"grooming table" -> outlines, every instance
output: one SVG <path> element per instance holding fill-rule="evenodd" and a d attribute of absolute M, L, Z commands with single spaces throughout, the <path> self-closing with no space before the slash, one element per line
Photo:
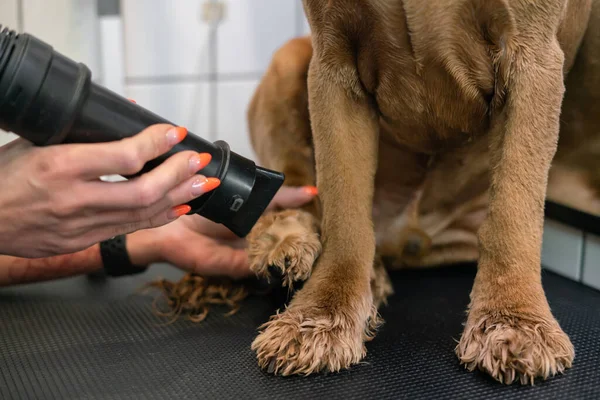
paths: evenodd
<path fill-rule="evenodd" d="M 596 399 L 600 398 L 600 292 L 546 271 L 543 275 L 543 283 L 553 311 L 576 347 L 575 365 L 566 374 L 530 387 L 501 385 L 480 373 L 470 373 L 460 367 L 453 352 L 455 341 L 459 337 L 475 269 L 472 265 L 434 270 L 402 272 L 392 274 L 396 293 L 382 312 L 386 322 L 374 340 L 367 344 L 368 355 L 362 364 L 340 373 L 307 377 L 272 377 L 258 368 L 250 346 L 259 325 L 267 320 L 278 304 L 270 297 L 249 297 L 238 313 L 230 317 L 223 316 L 226 309 L 213 308 L 205 322 L 195 324 L 182 319 L 170 325 L 152 314 L 151 305 L 156 292 L 144 295 L 135 292 L 141 285 L 157 277 L 178 278 L 182 274 L 169 266 L 154 266 L 144 275 L 102 281 L 81 277 L 55 282 L 0 289 L 0 399 L 310 399 L 315 398 L 338 399 Z"/>

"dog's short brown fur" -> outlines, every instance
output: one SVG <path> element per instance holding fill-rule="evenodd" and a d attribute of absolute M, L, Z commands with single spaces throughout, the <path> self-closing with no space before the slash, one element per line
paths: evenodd
<path fill-rule="evenodd" d="M 291 40 L 276 53 L 249 106 L 249 124 L 253 144 L 261 164 L 285 172 L 288 186 L 318 184 L 320 199 L 300 210 L 264 216 L 248 238 L 254 271 L 268 275 L 268 263 L 281 267 L 289 285 L 296 280 L 307 280 L 285 310 L 267 322 L 253 344 L 261 366 L 281 375 L 343 370 L 365 357 L 365 341 L 371 339 L 379 320 L 376 309 L 392 291 L 381 259 L 396 267 L 419 267 L 478 260 L 479 269 L 472 289 L 466 324 L 455 353 L 469 370 L 479 368 L 504 383 L 545 378 L 572 366 L 574 347 L 551 313 L 541 284 L 540 261 L 544 203 L 551 164 L 556 152 L 560 126 L 561 140 L 557 158 L 583 171 L 598 155 L 600 116 L 592 107 L 600 100 L 600 55 L 600 0 L 303 0 L 312 36 Z M 598 174 L 585 177 L 599 186 Z"/>

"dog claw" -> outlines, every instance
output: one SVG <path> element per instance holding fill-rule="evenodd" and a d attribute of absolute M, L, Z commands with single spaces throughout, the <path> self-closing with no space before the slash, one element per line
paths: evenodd
<path fill-rule="evenodd" d="M 276 362 L 276 358 L 272 358 L 268 366 L 267 371 L 269 374 L 273 374 L 275 372 Z"/>
<path fill-rule="evenodd" d="M 283 278 L 284 274 L 284 272 L 278 267 L 274 265 L 272 265 L 267 268 L 267 269 L 270 275 L 274 277 L 275 279 L 279 279 Z"/>

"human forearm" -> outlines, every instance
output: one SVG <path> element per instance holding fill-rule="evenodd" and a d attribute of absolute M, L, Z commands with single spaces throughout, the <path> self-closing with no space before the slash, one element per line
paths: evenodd
<path fill-rule="evenodd" d="M 98 244 L 76 253 L 49 257 L 32 259 L 7 256 L 0 256 L 0 286 L 5 286 L 43 281 L 58 279 L 83 274 L 88 274 L 99 270 L 103 267 Z"/>
<path fill-rule="evenodd" d="M 41 258 L 23 258 L 8 256 L 0 256 L 0 286 L 5 286 L 45 281 L 92 273 L 101 270 L 103 266 L 99 244 L 94 245 L 77 253 Z M 133 264 L 143 266 L 158 261 L 157 246 L 153 243 L 152 236 L 149 232 L 139 231 L 127 236 L 127 249 Z"/>

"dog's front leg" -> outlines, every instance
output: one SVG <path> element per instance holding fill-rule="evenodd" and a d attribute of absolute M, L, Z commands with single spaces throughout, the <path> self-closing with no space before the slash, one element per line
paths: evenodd
<path fill-rule="evenodd" d="M 252 347 L 257 353 L 259 364 L 270 371 L 281 375 L 314 373 L 321 371 L 338 371 L 359 362 L 366 353 L 364 342 L 371 337 L 371 330 L 377 320 L 377 310 L 374 306 L 370 284 L 375 252 L 375 241 L 371 217 L 374 180 L 376 166 L 378 135 L 377 115 L 361 85 L 349 53 L 347 61 L 337 61 L 332 65 L 325 50 L 315 46 L 316 52 L 310 67 L 308 83 L 311 122 L 313 131 L 318 185 L 323 214 L 322 227 L 323 250 L 310 277 L 302 289 L 298 291 L 284 312 L 275 316 L 263 326 Z"/>
<path fill-rule="evenodd" d="M 575 354 L 572 344 L 553 316 L 543 290 L 541 279 L 541 246 L 544 217 L 544 203 L 549 168 L 556 149 L 563 92 L 563 54 L 555 40 L 545 39 L 551 43 L 534 43 L 515 52 L 510 69 L 506 102 L 493 124 L 491 135 L 492 178 L 488 216 L 479 230 L 480 254 L 479 267 L 472 291 L 467 322 L 456 352 L 462 362 L 470 370 L 481 369 L 499 381 L 507 384 L 516 381 L 530 383 L 537 377 L 546 378 L 571 366 Z"/>

